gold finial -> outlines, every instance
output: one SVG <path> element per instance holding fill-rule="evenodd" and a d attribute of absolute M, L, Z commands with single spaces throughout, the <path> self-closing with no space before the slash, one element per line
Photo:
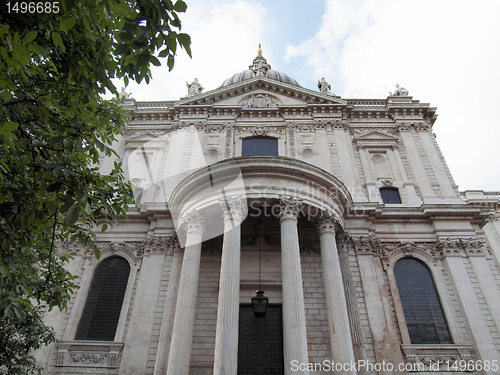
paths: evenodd
<path fill-rule="evenodd" d="M 259 43 L 259 48 L 257 52 L 259 57 L 262 57 L 263 50 L 262 52 L 261 47 L 261 43 Z"/>

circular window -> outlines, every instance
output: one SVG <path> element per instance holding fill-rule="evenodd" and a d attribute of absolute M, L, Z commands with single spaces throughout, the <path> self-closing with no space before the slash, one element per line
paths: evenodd
<path fill-rule="evenodd" d="M 374 163 L 381 163 L 385 162 L 385 157 L 381 154 L 380 154 L 376 153 L 378 154 L 373 154 L 372 158 L 371 158 Z"/>
<path fill-rule="evenodd" d="M 302 151 L 302 156 L 307 159 L 314 157 L 315 153 L 313 149 L 308 147 L 309 148 L 304 148 Z"/>

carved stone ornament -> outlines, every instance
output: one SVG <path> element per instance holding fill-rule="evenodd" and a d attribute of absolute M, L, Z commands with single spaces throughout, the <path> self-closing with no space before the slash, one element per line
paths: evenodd
<path fill-rule="evenodd" d="M 284 132 L 285 130 L 285 126 L 281 125 L 276 126 L 268 125 L 263 126 L 265 125 L 258 124 L 260 125 L 252 125 L 238 126 L 236 129 L 238 133 L 246 133 L 250 132 L 254 135 L 265 135 L 271 132 L 277 133 Z"/>
<path fill-rule="evenodd" d="M 205 225 L 205 221 L 202 217 L 196 210 L 192 210 L 183 217 L 183 222 L 186 226 L 187 231 L 199 231 L 203 232 L 206 226 Z"/>
<path fill-rule="evenodd" d="M 252 94 L 241 102 L 242 107 L 251 108 L 276 108 L 282 103 L 276 98 L 267 94 Z"/>
<path fill-rule="evenodd" d="M 393 183 L 392 178 L 379 178 L 379 181 L 383 184 L 381 185 L 388 186 L 392 186 Z"/>
<path fill-rule="evenodd" d="M 222 211 L 224 220 L 228 220 L 235 219 L 240 224 L 246 216 L 247 212 L 247 207 L 246 203 L 241 196 L 237 197 L 230 197 L 223 199 L 219 201 Z"/>
<path fill-rule="evenodd" d="M 347 234 L 337 236 L 337 239 L 343 247 L 352 252 L 358 254 L 369 254 L 386 259 L 393 251 L 400 250 L 407 256 L 411 256 L 416 251 L 422 251 L 427 253 L 436 259 L 441 259 L 446 256 L 482 256 L 491 251 L 484 246 L 484 241 L 472 238 L 466 239 L 459 238 L 453 239 L 449 238 L 445 240 L 440 239 L 436 242 L 426 243 L 382 242 L 371 235 L 367 237 L 362 236 L 355 238 Z"/>
<path fill-rule="evenodd" d="M 179 246 L 179 242 L 176 233 L 174 232 L 169 236 L 162 236 L 148 237 L 144 240 L 138 241 L 113 242 L 103 241 L 95 242 L 96 246 L 101 252 L 109 248 L 113 254 L 118 255 L 125 250 L 132 252 L 138 257 L 142 257 L 151 253 L 166 253 L 173 250 L 177 246 Z"/>
<path fill-rule="evenodd" d="M 117 368 L 119 364 L 118 358 L 120 353 L 123 349 L 123 343 L 117 342 L 94 342 L 72 341 L 62 341 L 57 344 L 57 352 L 55 365 L 59 367 L 63 366 L 66 367 L 104 368 Z M 82 370 L 86 373 L 87 370 Z"/>
<path fill-rule="evenodd" d="M 412 364 L 415 371 L 443 372 L 454 371 L 451 370 L 458 360 L 466 362 L 472 359 L 471 352 L 471 347 L 466 345 L 440 344 L 442 345 L 402 345 L 401 347 L 408 363 Z"/>
<path fill-rule="evenodd" d="M 286 197 L 282 196 L 280 199 L 280 220 L 291 219 L 297 220 L 299 214 L 303 206 L 302 200 L 296 198 L 290 197 Z"/>
<path fill-rule="evenodd" d="M 339 217 L 330 211 L 323 211 L 315 223 L 319 233 L 321 234 L 326 232 L 330 232 L 335 234 L 337 227 L 341 225 L 341 221 Z"/>

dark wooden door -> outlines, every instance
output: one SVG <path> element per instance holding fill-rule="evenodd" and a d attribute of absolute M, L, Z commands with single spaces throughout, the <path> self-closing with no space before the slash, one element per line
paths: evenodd
<path fill-rule="evenodd" d="M 265 318 L 255 318 L 251 305 L 240 305 L 239 336 L 238 375 L 284 375 L 282 319 L 282 307 L 278 305 L 272 305 L 268 306 L 267 314 Z"/>

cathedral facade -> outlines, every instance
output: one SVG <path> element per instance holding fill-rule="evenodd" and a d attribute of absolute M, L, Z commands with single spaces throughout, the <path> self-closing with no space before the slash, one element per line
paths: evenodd
<path fill-rule="evenodd" d="M 437 109 L 412 98 L 403 87 L 383 99 L 346 99 L 335 95 L 323 77 L 316 90 L 304 88 L 287 75 L 271 69 L 260 50 L 249 69 L 228 78 L 219 88 L 205 92 L 197 80 L 188 85 L 188 96 L 177 101 L 143 102 L 124 96 L 125 103 L 130 112 L 130 121 L 115 145 L 119 158 L 101 158 L 100 172 L 108 174 L 117 159 L 121 160 L 133 185 L 137 206 L 131 206 L 128 217 L 106 233 L 96 230 L 100 259 L 74 244 L 60 244 L 60 250 L 76 253 L 69 266 L 79 285 L 66 311 L 47 311 L 45 321 L 54 327 L 59 341 L 35 353 L 46 374 L 172 375 L 319 374 L 499 374 L 500 366 L 500 192 L 458 191 L 432 132 Z"/>

